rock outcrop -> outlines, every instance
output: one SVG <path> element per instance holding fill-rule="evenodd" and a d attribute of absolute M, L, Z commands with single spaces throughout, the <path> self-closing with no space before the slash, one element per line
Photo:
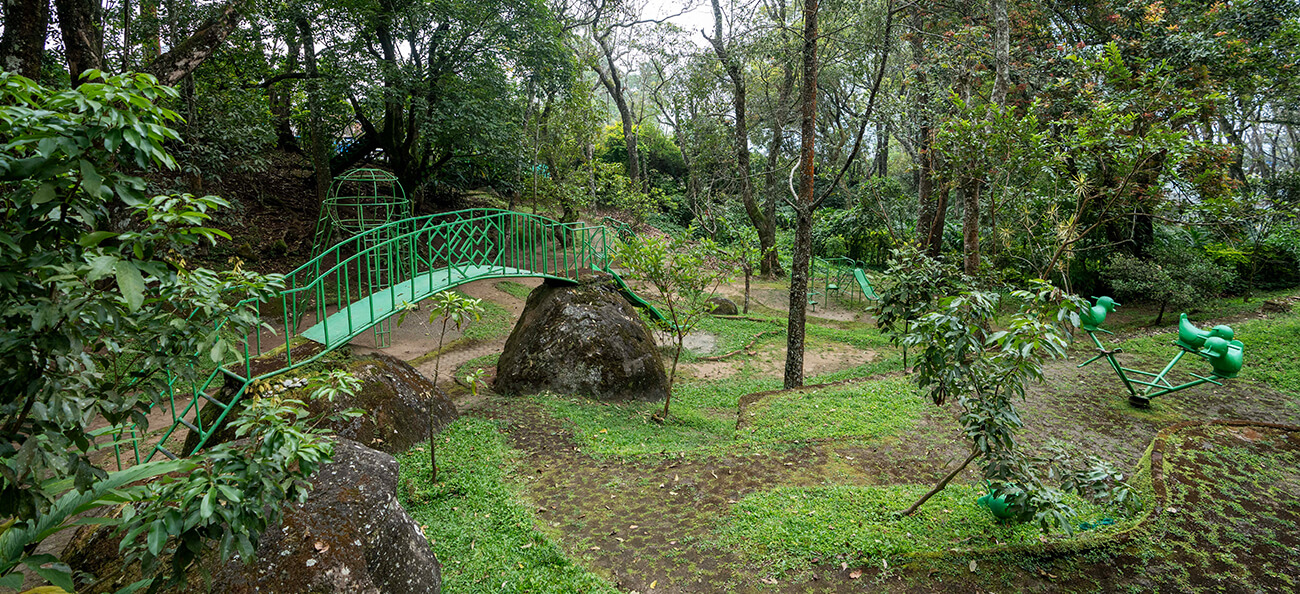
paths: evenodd
<path fill-rule="evenodd" d="M 317 593 L 414 594 L 440 593 L 441 586 L 440 565 L 419 527 L 397 501 L 398 462 L 390 455 L 341 438 L 335 442 L 333 462 L 322 466 L 312 478 L 313 488 L 306 502 L 287 506 L 280 521 L 263 534 L 251 564 L 235 557 L 223 563 L 213 546 L 201 559 L 202 570 L 191 570 L 187 584 L 166 590 L 170 592 L 218 592 L 235 594 L 312 592 Z M 121 536 L 108 527 L 91 525 L 80 528 L 60 557 L 75 570 L 96 576 L 94 584 L 78 591 L 90 593 L 112 592 L 139 579 L 139 565 L 124 566 L 118 547 Z"/>
<path fill-rule="evenodd" d="M 520 320 L 510 335 L 498 363 L 494 390 L 506 394 L 525 394 L 545 391 L 588 396 L 603 400 L 632 401 L 654 401 L 667 397 L 668 382 L 663 362 L 649 329 L 607 276 L 598 276 L 579 285 L 568 285 L 549 280 L 530 293 Z"/>
<path fill-rule="evenodd" d="M 345 592 L 399 594 L 438 593 L 441 586 L 440 565 L 421 530 L 397 501 L 398 462 L 391 456 L 345 439 L 336 441 L 333 462 L 322 467 L 313 478 L 313 489 L 306 503 L 286 509 L 280 525 L 267 530 L 257 548 L 257 560 L 250 565 L 234 558 L 213 573 L 213 591 L 237 594 L 257 592 Z"/>
<path fill-rule="evenodd" d="M 429 415 L 433 415 L 435 431 L 439 431 L 458 417 L 457 409 L 446 394 L 435 387 L 431 381 L 404 361 L 379 353 L 347 357 L 328 363 L 333 368 L 350 370 L 362 383 L 361 389 L 353 396 L 338 396 L 332 401 L 317 400 L 309 402 L 309 411 L 314 417 L 352 408 L 362 409 L 363 416 L 325 422 L 338 437 L 354 440 L 372 448 L 395 454 L 404 452 L 416 443 L 428 440 Z M 291 372 L 269 379 L 262 389 L 278 391 L 307 389 L 304 375 Z M 236 438 L 228 422 L 238 414 L 237 410 L 230 413 L 220 429 L 210 437 L 204 447 L 208 448 Z M 208 404 L 203 411 L 206 426 L 221 411 Z M 190 433 L 183 450 L 190 453 L 197 442 L 197 435 Z M 218 398 L 230 396 L 235 388 L 228 386 Z M 243 398 L 236 408 L 242 408 Z"/>
<path fill-rule="evenodd" d="M 708 313 L 716 315 L 728 315 L 730 316 L 739 314 L 739 309 L 736 303 L 729 299 L 724 297 L 714 296 L 707 301 Z"/>

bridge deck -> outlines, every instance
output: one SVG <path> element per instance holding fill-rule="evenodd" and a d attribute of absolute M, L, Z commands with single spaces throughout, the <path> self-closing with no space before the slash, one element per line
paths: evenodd
<path fill-rule="evenodd" d="M 339 345 L 400 311 L 404 303 L 416 303 L 444 290 L 481 278 L 524 277 L 537 277 L 542 275 L 534 271 L 504 266 L 488 265 L 469 265 L 461 267 L 449 267 L 421 273 L 414 279 L 399 283 L 354 302 L 301 333 L 302 337 L 326 345 Z"/>

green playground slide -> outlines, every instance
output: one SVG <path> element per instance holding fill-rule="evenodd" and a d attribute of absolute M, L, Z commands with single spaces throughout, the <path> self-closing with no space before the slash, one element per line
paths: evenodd
<path fill-rule="evenodd" d="M 878 301 L 879 297 L 875 292 L 864 272 L 861 268 L 855 268 L 854 275 L 862 291 L 867 298 L 874 301 Z"/>
<path fill-rule="evenodd" d="M 622 294 L 635 306 L 647 309 L 655 320 L 662 321 L 668 320 L 660 311 L 647 301 L 641 297 L 626 284 L 622 277 L 609 268 L 605 269 L 613 278 L 617 284 Z"/>

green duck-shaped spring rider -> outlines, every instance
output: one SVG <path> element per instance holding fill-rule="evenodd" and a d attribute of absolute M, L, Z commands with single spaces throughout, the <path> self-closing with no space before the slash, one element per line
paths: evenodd
<path fill-rule="evenodd" d="M 1227 339 L 1217 336 L 1211 336 L 1205 339 L 1203 348 L 1199 351 L 1211 364 L 1215 376 L 1222 378 L 1234 378 L 1242 368 L 1243 364 L 1244 344 L 1240 341 Z"/>
<path fill-rule="evenodd" d="M 1207 339 L 1214 337 L 1220 338 L 1226 341 L 1233 341 L 1234 333 L 1231 327 L 1224 325 L 1218 325 L 1207 331 L 1199 329 L 1188 320 L 1187 313 L 1180 314 L 1177 345 L 1189 351 L 1197 351 L 1206 345 Z"/>
<path fill-rule="evenodd" d="M 1082 328 L 1086 331 L 1094 332 L 1099 330 L 1099 328 L 1104 322 L 1108 313 L 1121 306 L 1108 296 L 1093 297 L 1095 304 L 1089 308 L 1082 309 L 1079 313 Z"/>

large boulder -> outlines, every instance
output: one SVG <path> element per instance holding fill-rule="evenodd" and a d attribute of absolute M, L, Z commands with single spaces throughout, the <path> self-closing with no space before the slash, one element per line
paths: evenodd
<path fill-rule="evenodd" d="M 576 286 L 548 280 L 530 294 L 520 319 L 508 339 L 498 362 L 494 388 L 498 393 L 515 394 L 548 391 L 563 394 L 579 394 L 605 400 L 655 401 L 667 397 L 668 381 L 663 362 L 651 333 L 632 306 L 620 293 L 609 277 L 601 275 Z"/>
<path fill-rule="evenodd" d="M 362 383 L 361 389 L 353 396 L 340 395 L 331 400 L 314 400 L 309 403 L 309 412 L 314 416 L 324 416 L 354 407 L 366 412 L 362 416 L 324 422 L 337 436 L 359 442 L 369 447 L 393 454 L 404 452 L 415 444 L 428 439 L 428 422 L 432 414 L 435 432 L 440 431 L 458 417 L 457 409 L 448 396 L 423 375 L 404 361 L 379 353 L 358 356 L 346 356 L 325 360 L 324 366 L 351 371 Z M 275 391 L 300 390 L 305 399 L 306 376 L 302 373 L 290 372 L 270 379 L 263 389 Z M 228 421 L 235 417 L 237 410 L 228 414 L 223 426 L 208 439 L 205 449 L 236 438 Z M 205 426 L 213 421 L 220 410 L 209 403 L 202 412 Z M 218 399 L 227 399 L 238 387 L 238 382 L 229 382 Z M 199 437 L 191 432 L 184 447 L 184 452 L 191 452 Z M 243 398 L 237 406 L 242 408 Z"/>
<path fill-rule="evenodd" d="M 355 396 L 335 398 L 334 402 L 313 401 L 308 409 L 314 414 L 348 408 L 358 408 L 365 411 L 365 415 L 331 423 L 331 429 L 340 437 L 357 441 L 369 447 L 393 454 L 405 452 L 418 442 L 427 441 L 429 420 L 431 415 L 436 433 L 458 418 L 458 412 L 451 399 L 428 378 L 402 360 L 381 353 L 374 353 L 352 359 L 346 366 L 363 384 L 361 389 Z"/>
<path fill-rule="evenodd" d="M 170 592 L 277 593 L 439 593 L 441 585 L 440 565 L 421 530 L 397 501 L 398 463 L 392 456 L 349 440 L 341 439 L 335 441 L 333 462 L 322 466 L 312 477 L 313 488 L 306 502 L 286 507 L 279 524 L 269 527 L 260 540 L 255 559 L 250 564 L 237 557 L 223 563 L 213 547 L 201 559 L 202 570 L 192 570 L 187 584 L 166 590 Z M 138 565 L 124 566 L 118 547 L 121 535 L 106 526 L 91 525 L 80 528 L 60 556 L 75 570 L 96 576 L 93 585 L 77 591 L 91 593 L 111 592 L 140 578 Z M 204 574 L 211 575 L 211 583 L 205 583 Z"/>
<path fill-rule="evenodd" d="M 421 530 L 396 499 L 398 463 L 392 456 L 347 440 L 336 441 L 333 462 L 322 467 L 313 478 L 313 489 L 306 503 L 287 508 L 280 525 L 266 531 L 257 549 L 257 560 L 250 565 L 234 558 L 213 573 L 213 591 L 235 594 L 257 592 L 346 592 L 395 594 L 438 593 L 441 587 L 440 565 Z"/>
<path fill-rule="evenodd" d="M 726 297 L 714 296 L 709 299 L 706 303 L 708 313 L 715 315 L 735 316 L 739 314 L 739 309 L 736 303 Z"/>

